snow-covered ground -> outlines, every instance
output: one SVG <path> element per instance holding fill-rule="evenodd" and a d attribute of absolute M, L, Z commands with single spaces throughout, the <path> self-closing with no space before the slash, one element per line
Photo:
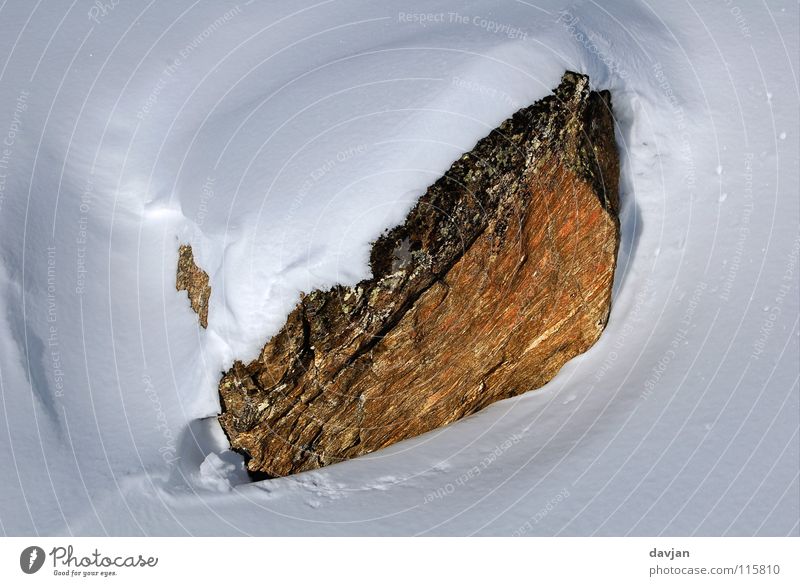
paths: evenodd
<path fill-rule="evenodd" d="M 366 0 L 89 2 L 8 0 L 0 5 L 0 464 L 0 529 L 6 534 L 234 534 L 797 535 L 799 512 L 798 167 L 798 4 L 788 1 L 692 0 L 686 2 L 517 0 L 375 2 Z M 365 278 L 370 240 L 402 219 L 417 197 L 464 151 L 516 110 L 549 93 L 566 68 L 588 73 L 595 87 L 612 90 L 622 165 L 623 236 L 610 324 L 595 348 L 570 362 L 547 387 L 493 406 L 461 422 L 369 456 L 294 477 L 250 483 L 215 421 L 218 377 L 234 358 L 250 359 L 280 326 L 302 291 Z M 178 242 L 190 242 L 213 287 L 207 331 L 174 286 Z"/>

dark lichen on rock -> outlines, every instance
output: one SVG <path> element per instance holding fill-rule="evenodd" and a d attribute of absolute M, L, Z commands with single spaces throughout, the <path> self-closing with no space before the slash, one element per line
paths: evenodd
<path fill-rule="evenodd" d="M 351 287 L 341 286 L 304 295 L 279 333 L 266 343 L 257 359 L 247 364 L 236 361 L 219 384 L 222 413 L 219 420 L 233 448 L 245 454 L 250 472 L 276 477 L 323 466 L 370 452 L 458 420 L 498 400 L 544 385 L 567 361 L 596 342 L 608 318 L 619 237 L 618 206 L 618 164 L 609 92 L 591 92 L 588 77 L 567 71 L 555 93 L 514 114 L 458 160 L 422 196 L 402 224 L 389 230 L 373 244 L 369 262 L 373 276 Z"/>

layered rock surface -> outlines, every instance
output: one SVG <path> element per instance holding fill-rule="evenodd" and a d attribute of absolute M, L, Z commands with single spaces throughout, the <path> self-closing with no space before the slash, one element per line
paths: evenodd
<path fill-rule="evenodd" d="M 208 306 L 211 290 L 207 273 L 198 267 L 194 260 L 192 247 L 186 243 L 179 246 L 179 254 L 176 277 L 176 291 L 186 290 L 188 295 L 191 307 L 198 316 L 200 325 L 206 329 L 208 324 Z"/>
<path fill-rule="evenodd" d="M 568 71 L 552 95 L 514 114 L 458 160 L 423 195 L 403 223 L 376 240 L 371 253 L 372 277 L 352 287 L 339 286 L 303 296 L 279 333 L 266 343 L 258 358 L 247 365 L 237 361 L 220 381 L 221 423 L 233 447 L 246 455 L 249 471 L 269 476 L 280 476 L 311 469 L 365 454 L 458 420 L 494 402 L 545 385 L 569 359 L 587 350 L 599 338 L 608 318 L 619 237 L 618 206 L 618 164 L 609 92 L 590 92 L 588 78 Z"/>

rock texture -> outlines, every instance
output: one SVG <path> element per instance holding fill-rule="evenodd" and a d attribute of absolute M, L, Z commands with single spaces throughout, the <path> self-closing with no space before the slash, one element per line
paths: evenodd
<path fill-rule="evenodd" d="M 353 285 L 303 295 L 280 332 L 266 344 L 257 359 L 246 365 L 237 361 L 220 381 L 221 423 L 233 447 L 246 455 L 249 471 L 269 476 L 289 475 L 361 455 L 458 420 L 494 402 L 545 385 L 570 358 L 588 349 L 599 337 L 607 321 L 619 238 L 618 205 L 618 164 L 609 92 L 592 92 L 587 77 L 567 71 L 555 93 L 513 115 L 457 161 L 424 193 L 405 221 L 376 240 L 371 253 L 372 278 Z"/>
<path fill-rule="evenodd" d="M 193 310 L 198 314 L 200 324 L 203 328 L 207 328 L 208 322 L 208 304 L 211 292 L 208 274 L 195 264 L 191 245 L 180 245 L 176 279 L 176 287 L 177 291 L 186 290 Z"/>

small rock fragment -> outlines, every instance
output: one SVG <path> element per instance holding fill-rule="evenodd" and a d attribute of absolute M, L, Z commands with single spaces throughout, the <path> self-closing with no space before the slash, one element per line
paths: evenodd
<path fill-rule="evenodd" d="M 199 317 L 199 323 L 203 328 L 207 328 L 208 322 L 208 306 L 211 290 L 207 273 L 198 267 L 195 263 L 191 246 L 187 244 L 180 245 L 176 279 L 176 290 L 181 291 L 187 291 L 191 307 Z"/>

